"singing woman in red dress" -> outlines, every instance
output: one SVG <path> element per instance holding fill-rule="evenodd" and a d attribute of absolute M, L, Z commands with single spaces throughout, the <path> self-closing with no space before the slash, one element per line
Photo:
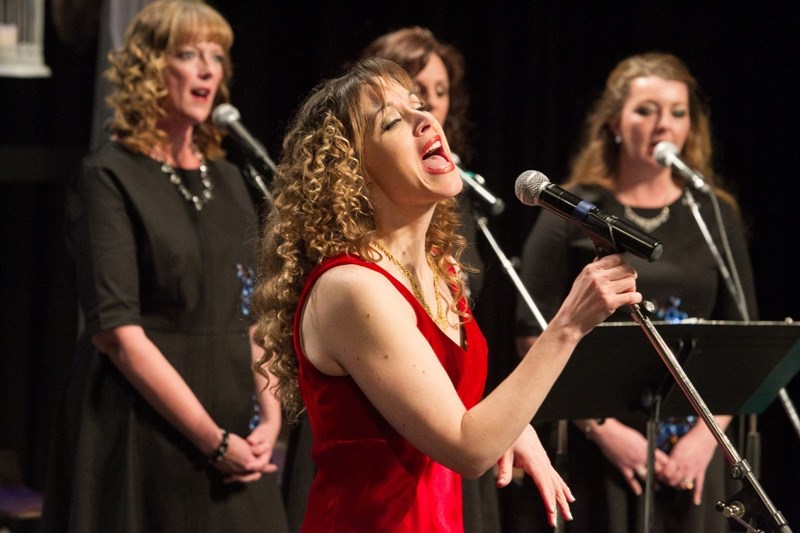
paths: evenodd
<path fill-rule="evenodd" d="M 306 408 L 313 435 L 312 456 L 317 469 L 303 525 L 304 531 L 462 531 L 460 476 L 478 477 L 497 462 L 499 487 L 510 482 L 512 465 L 522 468 L 535 479 L 553 524 L 558 511 L 569 520 L 572 494 L 551 465 L 530 422 L 579 340 L 617 307 L 641 301 L 635 286 L 635 272 L 620 255 L 609 255 L 584 267 L 556 317 L 520 364 L 497 388 L 481 399 L 486 376 L 487 346 L 465 300 L 459 257 L 466 243 L 456 232 L 456 196 L 462 188 L 443 129 L 414 91 L 414 83 L 396 63 L 367 58 L 343 76 L 320 85 L 302 105 L 284 142 L 284 154 L 272 187 L 275 201 L 261 240 L 260 279 L 253 301 L 260 320 L 255 339 L 267 350 L 259 364 L 277 376 L 276 390 L 290 419 Z"/>

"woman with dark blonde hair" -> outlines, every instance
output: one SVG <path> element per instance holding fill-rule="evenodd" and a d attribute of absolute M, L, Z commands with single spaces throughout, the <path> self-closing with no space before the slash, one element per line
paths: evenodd
<path fill-rule="evenodd" d="M 465 241 L 454 233 L 457 219 L 455 199 L 462 187 L 443 128 L 421 101 L 408 74 L 391 61 L 367 58 L 343 76 L 320 85 L 302 105 L 285 140 L 282 160 L 273 183 L 274 206 L 263 233 L 258 284 L 253 298 L 259 324 L 254 336 L 266 351 L 258 366 L 277 377 L 276 390 L 290 418 L 306 409 L 313 435 L 312 457 L 317 468 L 303 525 L 303 531 L 462 531 L 460 476 L 477 477 L 499 461 L 499 485 L 510 482 L 512 464 L 525 469 L 535 480 L 553 522 L 558 511 L 569 518 L 570 491 L 551 466 L 533 429 L 528 424 L 580 338 L 615 308 L 641 300 L 635 288 L 635 273 L 618 254 L 594 262 L 581 272 L 550 327 L 516 370 L 483 400 L 488 348 L 465 300 L 460 259 Z"/>
<path fill-rule="evenodd" d="M 654 264 L 633 256 L 629 260 L 638 272 L 637 288 L 657 306 L 656 319 L 675 320 L 686 318 L 744 320 L 737 299 L 730 293 L 690 208 L 689 196 L 693 197 L 716 243 L 722 242 L 711 197 L 698 191 L 690 192 L 680 177 L 658 163 L 653 154 L 656 144 L 666 141 L 676 146 L 686 164 L 701 172 L 719 200 L 722 219 L 751 318 L 756 313 L 752 273 L 743 226 L 734 198 L 719 187 L 711 162 L 711 134 L 707 108 L 700 96 L 696 80 L 681 59 L 666 53 L 646 53 L 625 58 L 610 72 L 604 91 L 587 117 L 584 139 L 565 187 L 612 215 L 623 217 L 662 240 L 665 252 Z M 642 525 L 647 442 L 642 421 L 576 420 L 569 453 L 570 477 L 578 500 L 582 502 L 570 531 L 637 531 Z M 660 485 L 655 493 L 654 531 L 727 531 L 727 523 L 715 509 L 715 503 L 733 493 L 717 443 L 704 424 L 692 418 L 660 421 L 654 472 Z M 581 230 L 554 217 L 540 217 L 524 245 L 521 277 L 546 318 L 552 315 L 568 287 L 568 277 L 594 256 L 595 250 Z M 525 305 L 518 305 L 518 353 L 525 354 L 541 332 Z M 730 415 L 716 417 L 723 429 L 730 423 Z M 620 311 L 611 318 L 616 321 L 630 320 Z"/>
<path fill-rule="evenodd" d="M 467 128 L 466 112 L 469 101 L 464 81 L 465 70 L 463 55 L 453 46 L 439 41 L 429 29 L 416 26 L 401 29 L 382 35 L 369 44 L 362 52 L 362 58 L 379 57 L 391 60 L 403 67 L 415 81 L 416 89 L 421 99 L 431 108 L 431 113 L 442 123 L 452 150 L 462 156 L 466 155 L 466 140 Z"/>
<path fill-rule="evenodd" d="M 222 158 L 221 134 L 210 121 L 212 107 L 228 99 L 227 83 L 231 74 L 229 54 L 233 39 L 231 28 L 219 13 L 200 0 L 158 0 L 146 6 L 130 24 L 123 47 L 110 54 L 109 77 L 115 88 L 108 100 L 114 110 L 110 141 L 85 159 L 82 173 L 71 187 L 68 203 L 68 235 L 76 266 L 84 327 L 79 343 L 74 374 L 63 402 L 63 425 L 54 438 L 42 528 L 46 531 L 285 531 L 287 527 L 270 456 L 282 424 L 278 400 L 264 391 L 265 380 L 251 368 L 261 353 L 247 338 L 252 319 L 248 302 L 253 285 L 252 244 L 257 235 L 256 214 L 241 172 Z"/>

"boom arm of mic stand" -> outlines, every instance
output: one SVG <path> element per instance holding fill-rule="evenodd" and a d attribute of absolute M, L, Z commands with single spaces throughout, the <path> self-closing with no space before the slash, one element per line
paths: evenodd
<path fill-rule="evenodd" d="M 247 163 L 246 167 L 246 171 L 256 186 L 260 191 L 270 207 L 274 205 L 274 200 L 266 185 L 262 176 L 256 168 L 251 164 Z"/>
<path fill-rule="evenodd" d="M 513 265 L 504 253 L 488 228 L 486 217 L 475 213 L 475 219 L 476 223 L 483 233 L 500 261 L 507 274 L 512 281 L 528 307 L 533 314 L 541 329 L 543 330 L 547 327 L 547 323 L 527 290 L 518 275 Z"/>
<path fill-rule="evenodd" d="M 735 273 L 735 264 L 730 265 L 734 272 L 734 276 L 732 276 L 720 254 L 699 211 L 699 207 L 688 188 L 685 192 L 686 202 L 689 207 L 710 250 L 715 259 L 726 286 L 736 302 L 743 320 L 748 321 L 750 318 L 743 292 L 740 283 L 734 283 L 739 280 Z M 788 417 L 799 438 L 800 436 L 800 418 L 794 405 L 785 388 L 780 388 L 779 393 L 779 399 Z M 748 431 L 750 438 L 758 441 L 756 426 L 755 415 L 750 415 L 750 427 Z M 755 450 L 760 448 L 758 442 L 753 442 L 747 446 Z M 756 452 L 752 453 L 751 458 L 754 462 L 754 466 L 758 466 L 758 458 L 754 456 Z M 716 197 L 711 193 L 713 202 L 716 202 Z M 720 230 L 724 231 L 723 227 L 720 222 Z M 758 474 L 758 467 L 755 472 Z"/>
<path fill-rule="evenodd" d="M 748 462 L 740 457 L 738 453 L 718 424 L 710 411 L 700 396 L 665 342 L 648 318 L 643 314 L 638 304 L 634 304 L 630 306 L 633 320 L 638 323 L 681 389 L 688 400 L 716 439 L 731 466 L 729 472 L 732 478 L 743 480 L 746 484 L 752 490 L 763 510 L 768 516 L 766 517 L 772 530 L 781 533 L 792 533 L 782 514 L 777 510 L 757 480 Z"/>
<path fill-rule="evenodd" d="M 699 211 L 699 206 L 688 188 L 685 192 L 686 203 L 689 207 L 708 246 L 718 266 L 721 275 L 727 288 L 737 304 L 742 320 L 748 321 L 750 319 L 744 296 L 743 291 L 735 286 L 731 273 L 727 266 L 723 260 L 720 253 L 711 236 L 707 226 Z M 731 268 L 735 268 L 734 264 Z"/>

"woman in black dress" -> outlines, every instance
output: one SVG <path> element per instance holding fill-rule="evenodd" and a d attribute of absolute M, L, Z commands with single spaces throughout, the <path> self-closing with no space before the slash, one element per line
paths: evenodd
<path fill-rule="evenodd" d="M 183 0 L 158 0 L 144 8 L 129 27 L 124 46 L 110 55 L 111 67 L 108 74 L 116 88 L 109 101 L 115 112 L 111 141 L 85 159 L 83 173 L 74 184 L 68 204 L 69 240 L 75 259 L 85 328 L 79 342 L 75 372 L 64 401 L 63 430 L 56 436 L 43 518 L 45 531 L 285 531 L 286 525 L 270 455 L 281 425 L 280 406 L 252 371 L 252 361 L 261 354 L 249 339 L 253 241 L 257 233 L 257 218 L 241 173 L 222 158 L 221 136 L 208 119 L 214 105 L 227 101 L 232 31 L 220 14 L 202 2 Z"/>
<path fill-rule="evenodd" d="M 587 119 L 584 142 L 573 163 L 572 175 L 565 187 L 610 214 L 626 218 L 664 242 L 664 253 L 654 264 L 637 257 L 627 258 L 638 272 L 637 287 L 658 308 L 656 319 L 671 320 L 685 317 L 722 320 L 744 320 L 737 301 L 728 290 L 686 201 L 688 191 L 682 180 L 657 162 L 652 154 L 656 144 L 665 140 L 677 146 L 686 162 L 705 176 L 719 200 L 722 222 L 729 240 L 734 264 L 739 274 L 749 317 L 755 317 L 755 296 L 750 262 L 741 218 L 735 200 L 721 188 L 711 166 L 711 139 L 708 112 L 700 98 L 696 81 L 682 61 L 670 54 L 651 53 L 632 56 L 620 62 L 610 74 L 604 91 Z M 647 443 L 643 421 L 608 419 L 601 423 L 595 420 L 577 421 L 569 439 L 569 481 L 576 497 L 574 520 L 568 527 L 568 531 L 623 532 L 638 531 L 641 526 Z M 726 473 L 726 464 L 709 429 L 693 419 L 660 420 L 654 470 L 660 487 L 655 493 L 654 531 L 678 532 L 697 531 L 728 531 L 728 526 L 714 504 L 735 492 Z M 572 273 L 594 259 L 595 248 L 579 227 L 549 215 L 541 215 L 524 245 L 521 276 L 545 318 L 551 317 Z M 518 305 L 518 353 L 524 353 L 541 332 L 529 311 Z M 715 243 L 722 243 L 709 195 L 693 192 Z M 612 315 L 611 321 L 631 320 L 625 308 Z M 723 415 L 716 418 L 724 429 L 732 417 Z M 600 355 L 613 364 L 613 352 Z"/>

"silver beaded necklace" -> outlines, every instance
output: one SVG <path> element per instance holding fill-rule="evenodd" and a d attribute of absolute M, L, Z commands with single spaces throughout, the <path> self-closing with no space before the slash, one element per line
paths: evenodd
<path fill-rule="evenodd" d="M 668 206 L 663 207 L 659 214 L 654 217 L 649 218 L 643 217 L 634 212 L 630 206 L 624 204 L 624 213 L 625 217 L 633 222 L 646 232 L 652 232 L 668 220 L 670 215 L 670 211 Z"/>
<path fill-rule="evenodd" d="M 201 181 L 203 188 L 199 195 L 192 194 L 184 184 L 182 179 L 177 173 L 174 167 L 167 163 L 164 158 L 160 158 L 161 167 L 161 171 L 169 177 L 170 182 L 174 184 L 182 196 L 188 201 L 192 203 L 197 211 L 201 211 L 205 204 L 213 198 L 213 184 L 209 175 L 205 158 L 197 150 L 196 155 L 200 161 L 199 169 Z"/>

